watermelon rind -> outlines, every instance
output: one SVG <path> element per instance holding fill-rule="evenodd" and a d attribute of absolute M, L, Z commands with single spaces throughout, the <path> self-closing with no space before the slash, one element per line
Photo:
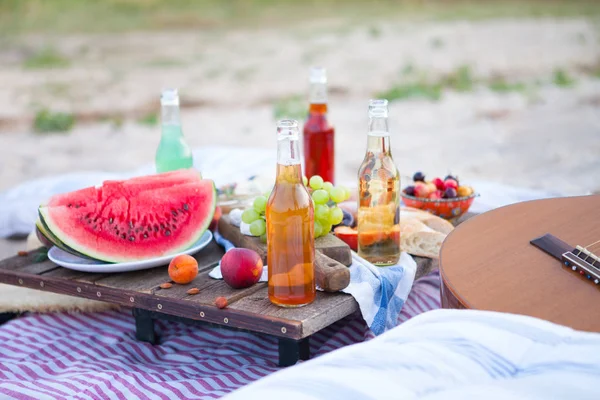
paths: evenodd
<path fill-rule="evenodd" d="M 54 221 L 50 214 L 51 207 L 45 206 L 40 206 L 39 211 L 42 224 L 53 236 L 50 240 L 54 242 L 55 240 L 69 250 L 64 250 L 74 254 L 81 255 L 85 257 L 111 263 L 138 261 L 143 259 L 127 253 L 117 253 L 111 249 L 104 248 L 100 249 L 91 248 L 67 233 Z M 194 234 L 187 240 L 180 245 L 169 249 L 169 251 L 159 254 L 155 254 L 151 257 L 145 259 L 177 254 L 188 249 L 196 243 L 207 230 L 213 218 L 216 207 L 217 197 L 216 188 L 213 181 L 210 181 L 211 193 L 204 193 L 207 199 L 209 194 L 211 201 L 209 205 L 202 208 L 207 211 L 197 228 L 193 230 Z"/>
<path fill-rule="evenodd" d="M 39 212 L 38 218 L 36 222 L 36 227 L 39 232 L 53 245 L 62 250 L 66 252 L 79 257 L 89 259 L 93 259 L 73 249 L 66 245 L 57 238 L 48 228 L 42 216 Z"/>

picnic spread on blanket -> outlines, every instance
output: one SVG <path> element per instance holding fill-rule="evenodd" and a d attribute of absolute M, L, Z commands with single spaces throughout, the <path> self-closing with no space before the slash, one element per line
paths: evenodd
<path fill-rule="evenodd" d="M 0 283 L 103 302 L 120 307 L 121 311 L 60 316 L 32 315 L 16 319 L 0 329 L 1 353 L 0 371 L 17 370 L 19 361 L 28 364 L 26 384 L 2 375 L 0 393 L 14 397 L 62 398 L 86 382 L 96 390 L 85 395 L 93 399 L 101 387 L 120 398 L 144 397 L 146 391 L 174 397 L 205 396 L 218 397 L 277 370 L 336 348 L 379 336 L 390 342 L 400 322 L 441 305 L 447 308 L 471 308 L 534 316 L 581 330 L 600 332 L 598 309 L 586 310 L 587 319 L 568 310 L 584 308 L 593 301 L 600 278 L 600 261 L 588 243 L 600 237 L 600 223 L 587 216 L 600 205 L 599 196 L 564 199 L 543 200 L 520 209 L 508 207 L 478 215 L 487 208 L 478 199 L 486 185 L 467 184 L 455 175 L 429 177 L 420 170 L 401 188 L 400 174 L 391 155 L 387 99 L 370 100 L 368 108 L 369 121 L 365 159 L 358 168 L 357 182 L 347 186 L 334 182 L 334 130 L 327 120 L 325 70 L 311 70 L 311 106 L 302 136 L 298 121 L 286 119 L 276 123 L 277 153 L 252 166 L 247 162 L 256 158 L 250 150 L 240 150 L 239 163 L 227 166 L 191 151 L 182 134 L 177 90 L 165 90 L 162 96 L 162 136 L 154 167 L 122 176 L 90 174 L 36 182 L 1 195 L 0 206 L 15 213 L 0 220 L 1 235 L 33 230 L 41 246 L 0 261 Z M 572 336 L 583 343 L 586 335 L 523 317 L 496 317 L 500 324 L 523 326 L 561 338 Z M 473 359 L 490 356 L 489 367 L 475 373 L 501 376 L 522 367 L 482 351 L 469 354 Z M 336 360 L 335 353 L 312 364 L 324 370 L 340 363 L 381 367 L 347 351 Z M 70 363 L 89 363 L 79 371 L 86 376 L 99 367 L 103 372 L 88 381 L 68 375 L 69 365 L 53 363 L 53 357 L 66 357 Z M 334 385 L 349 394 L 368 393 L 340 375 L 320 384 Z M 74 357 L 68 329 L 83 329 L 93 343 L 77 343 L 78 355 Z M 265 380 L 278 383 L 282 394 L 300 390 L 290 385 L 287 372 Z M 494 316 L 448 312 L 438 318 L 480 318 L 494 324 Z M 264 382 L 232 396 L 275 393 Z M 448 338 L 434 335 L 430 343 L 470 336 L 453 324 Z M 438 322 L 425 316 L 401 332 L 419 332 L 419 327 Z M 549 257 L 537 247 L 558 258 L 570 273 L 556 265 L 540 265 Z M 18 196 L 27 192 L 42 196 L 32 208 Z M 546 197 L 550 194 L 524 192 L 508 201 Z M 39 350 L 40 364 L 29 360 L 28 340 Z M 531 256 L 518 262 L 501 243 Z M 579 362 L 600 374 L 600 364 L 584 358 Z M 569 297 L 568 307 L 558 309 L 551 299 Z M 568 220 L 583 221 L 577 228 L 560 229 Z M 533 279 L 539 285 L 537 298 L 527 291 Z M 134 356 L 116 360 L 111 354 L 115 349 Z M 522 331 L 513 340 L 539 341 Z M 530 230 L 517 225 L 525 216 L 531 219 Z M 126 374 L 114 382 L 107 369 Z M 214 338 L 230 343 L 232 348 L 217 347 Z M 317 372 L 304 364 L 298 374 Z M 160 366 L 168 366 L 170 373 L 160 377 Z M 515 281 L 524 286 L 512 297 Z M 470 322 L 484 333 L 489 328 Z M 563 210 L 571 207 L 578 211 L 570 215 Z M 45 323 L 51 327 L 51 333 L 43 333 Z M 103 368 L 100 355 L 109 356 Z M 436 267 L 441 266 L 442 286 Z M 24 339 L 13 339 L 21 331 Z M 19 308 L 10 311 L 36 311 Z"/>

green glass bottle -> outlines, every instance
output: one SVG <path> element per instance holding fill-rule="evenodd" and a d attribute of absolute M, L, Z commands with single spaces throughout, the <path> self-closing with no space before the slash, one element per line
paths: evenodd
<path fill-rule="evenodd" d="M 155 157 L 156 170 L 159 173 L 181 169 L 187 169 L 193 167 L 193 158 L 191 150 L 184 139 L 181 127 L 178 90 L 176 89 L 164 89 L 161 95 L 161 113 L 162 133 L 160 142 Z"/>

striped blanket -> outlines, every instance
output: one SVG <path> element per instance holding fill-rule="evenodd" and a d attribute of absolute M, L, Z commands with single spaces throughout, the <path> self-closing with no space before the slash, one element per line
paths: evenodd
<path fill-rule="evenodd" d="M 218 398 L 278 370 L 277 341 L 271 337 L 210 327 L 201 327 L 169 322 L 156 322 L 160 343 L 154 346 L 136 340 L 134 320 L 129 310 L 118 312 L 67 314 L 31 314 L 6 323 L 0 327 L 0 399 L 155 399 Z M 375 337 L 358 314 L 346 318 L 311 337 L 311 354 L 316 357 L 344 346 L 369 340 Z M 424 311 L 439 308 L 439 276 L 435 273 L 416 281 L 398 319 L 399 324 Z"/>

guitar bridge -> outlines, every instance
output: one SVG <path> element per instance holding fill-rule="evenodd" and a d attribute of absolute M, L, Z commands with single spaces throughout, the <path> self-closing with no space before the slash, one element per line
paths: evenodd
<path fill-rule="evenodd" d="M 594 254 L 585 249 L 580 246 L 578 246 L 572 251 L 568 251 L 562 254 L 562 260 L 565 266 L 570 268 L 574 271 L 578 271 L 581 275 L 585 276 L 588 280 L 592 280 L 596 285 L 600 284 L 600 259 Z"/>
<path fill-rule="evenodd" d="M 559 260 L 566 266 L 582 275 L 589 280 L 593 281 L 596 285 L 600 285 L 600 258 L 582 246 L 577 246 L 574 248 L 569 244 L 550 234 L 547 234 L 529 241 L 530 243 Z"/>

